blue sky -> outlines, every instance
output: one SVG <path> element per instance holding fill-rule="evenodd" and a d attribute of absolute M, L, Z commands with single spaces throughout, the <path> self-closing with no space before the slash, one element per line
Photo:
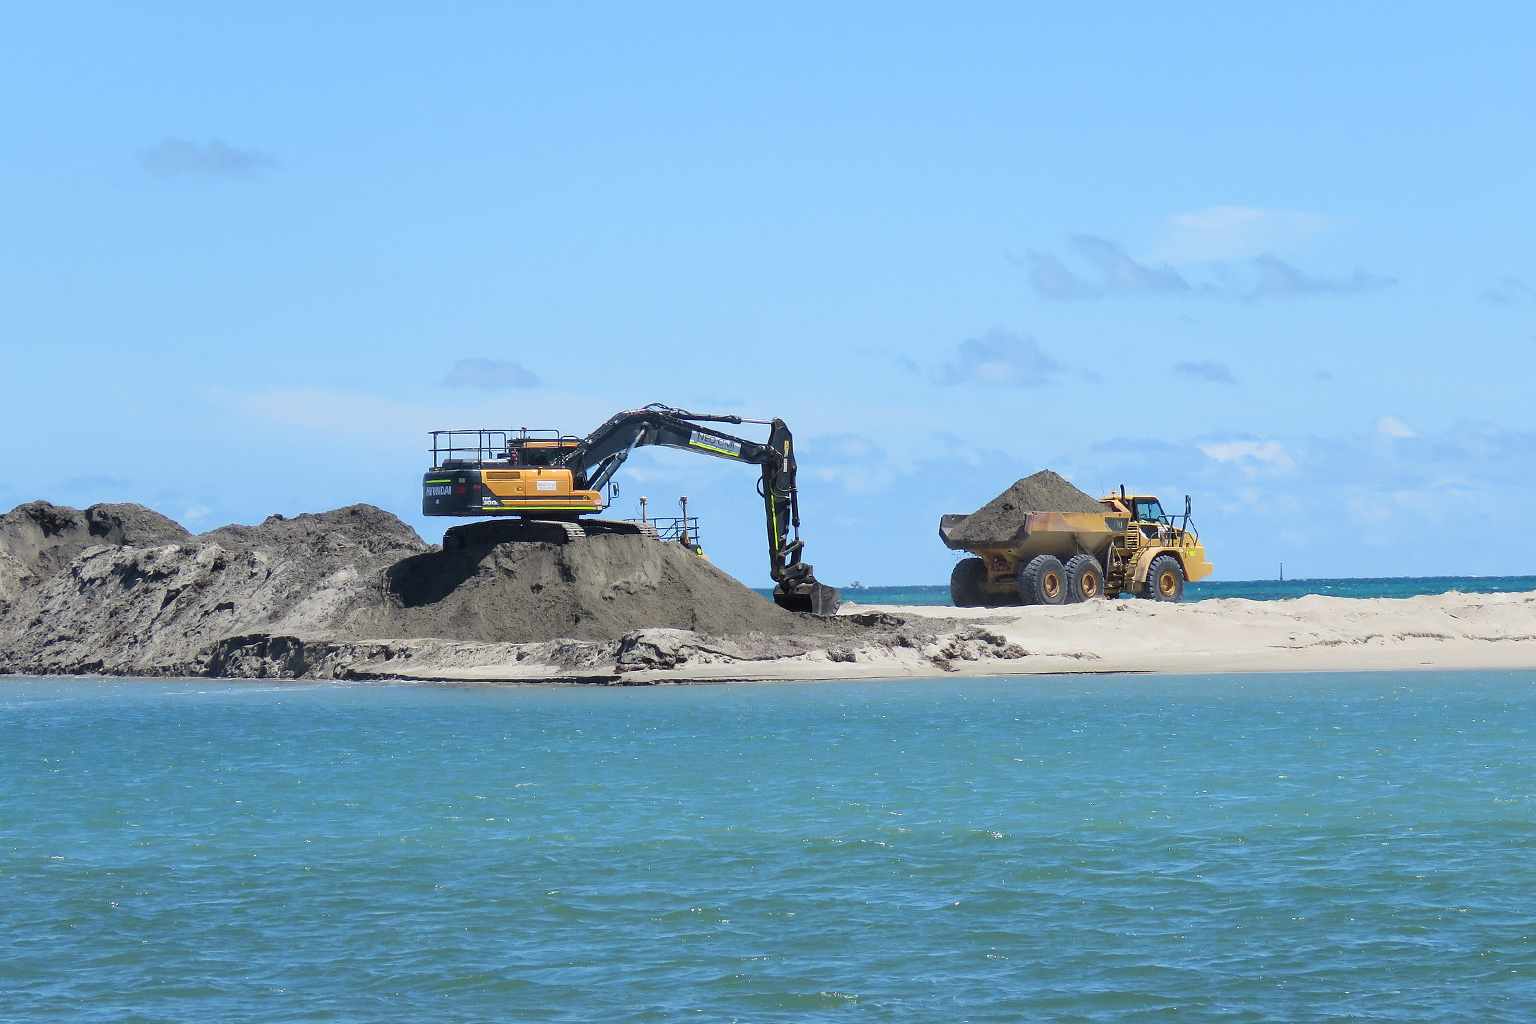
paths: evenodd
<path fill-rule="evenodd" d="M 1536 573 L 1536 554 L 1517 541 L 1536 493 L 1536 287 L 1532 38 L 1536 11 L 1527 5 L 1305 4 L 61 4 L 0 7 L 0 347 L 10 388 L 0 419 L 0 503 L 142 501 L 198 529 L 367 501 L 399 513 L 434 541 L 444 524 L 417 516 L 427 429 L 528 424 L 584 433 L 614 411 L 653 402 L 787 419 L 800 441 L 807 554 L 830 583 L 942 583 L 954 559 L 935 538 L 940 513 L 972 510 L 1018 476 L 1049 466 L 1093 492 L 1123 483 L 1176 501 L 1189 492 L 1221 579 L 1291 576 Z M 757 586 L 767 577 L 751 470 L 680 453 L 640 453 L 621 477 L 620 515 L 690 495 L 716 563 Z"/>

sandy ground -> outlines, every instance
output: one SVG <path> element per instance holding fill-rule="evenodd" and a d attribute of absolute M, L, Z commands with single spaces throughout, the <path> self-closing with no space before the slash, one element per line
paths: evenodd
<path fill-rule="evenodd" d="M 700 650 L 674 668 L 629 671 L 616 678 L 603 678 L 599 667 L 589 680 L 634 683 L 683 683 L 959 676 L 998 676 L 1069 673 L 1198 673 L 1536 668 L 1536 593 L 1478 595 L 1449 593 L 1403 599 L 1354 599 L 1311 596 L 1293 600 L 1263 602 L 1229 599 L 1175 605 L 1129 600 L 1094 602 L 1077 606 L 981 609 L 847 605 L 843 614 L 885 612 L 918 624 L 923 620 L 958 620 L 1002 637 L 1025 653 L 998 657 L 995 645 L 968 658 L 963 644 L 936 658 L 936 646 L 849 645 L 836 653 L 821 650 L 772 660 L 739 660 L 727 650 Z M 532 658 L 516 664 L 497 657 L 494 648 L 481 647 L 477 657 L 454 656 L 447 651 L 379 672 L 379 677 L 490 682 L 559 678 Z"/>
<path fill-rule="evenodd" d="M 981 622 L 1027 649 L 1031 656 L 1009 667 L 1012 672 L 1090 671 L 1111 672 L 1365 671 L 1428 668 L 1536 668 L 1536 593 L 1492 594 L 1448 593 L 1402 599 L 1358 599 L 1312 596 L 1282 601 L 1212 600 L 1176 605 L 1134 600 L 1101 601 L 1080 605 L 1007 609 L 884 609 L 909 615 L 916 611 Z"/>

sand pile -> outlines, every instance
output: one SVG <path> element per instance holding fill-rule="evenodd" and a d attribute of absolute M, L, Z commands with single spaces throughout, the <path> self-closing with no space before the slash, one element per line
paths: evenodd
<path fill-rule="evenodd" d="M 432 637 L 521 643 L 561 638 L 618 639 L 636 628 L 665 627 L 722 635 L 755 632 L 793 634 L 815 627 L 813 621 L 780 608 L 681 546 L 641 536 L 592 532 L 584 539 L 568 540 L 556 532 L 534 540 L 518 522 L 494 521 L 454 527 L 442 548 L 407 558 L 387 570 L 382 590 L 353 610 L 347 632 L 356 637 Z"/>
<path fill-rule="evenodd" d="M 83 510 L 53 505 L 43 500 L 21 505 L 0 517 L 0 610 L 16 599 L 24 590 L 64 568 L 85 549 L 101 544 L 147 546 L 175 543 L 188 537 L 188 532 L 178 524 L 159 513 L 135 504 L 97 504 Z"/>
<path fill-rule="evenodd" d="M 1103 512 L 1104 508 L 1098 501 L 1051 470 L 1043 470 L 1017 481 L 1006 490 L 950 530 L 949 537 L 951 543 L 959 545 L 979 545 L 989 543 L 1005 543 L 1014 538 L 1030 512 Z"/>
<path fill-rule="evenodd" d="M 524 643 L 570 639 L 615 642 L 636 629 L 667 628 L 716 635 L 759 633 L 806 635 L 838 628 L 784 611 L 682 547 L 643 536 L 600 533 L 573 540 L 560 528 L 516 540 L 517 522 L 476 523 L 453 529 L 448 550 L 426 546 L 410 528 L 388 512 L 364 504 L 289 520 L 277 515 L 256 526 L 228 526 L 194 537 L 170 520 L 139 506 L 94 506 L 84 512 L 35 502 L 0 519 L 0 671 L 44 673 L 202 674 L 219 670 L 223 650 L 322 641 L 338 644 L 381 639 L 434 638 L 461 642 Z"/>
<path fill-rule="evenodd" d="M 202 651 L 229 636 L 262 632 L 324 633 L 344 626 L 346 610 L 377 584 L 384 569 L 427 548 L 399 519 L 370 506 L 361 505 L 287 520 L 277 515 L 256 527 L 228 527 L 195 537 L 149 510 L 130 505 L 124 522 L 140 524 L 115 542 L 86 548 L 64 565 L 28 580 L 0 619 L 0 667 L 17 672 L 62 673 L 197 674 Z M 160 520 L 159 532 L 144 527 Z M 110 530 L 97 540 L 113 540 Z"/>

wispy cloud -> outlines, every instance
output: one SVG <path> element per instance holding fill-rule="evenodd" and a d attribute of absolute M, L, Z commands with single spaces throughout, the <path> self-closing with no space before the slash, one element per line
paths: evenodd
<path fill-rule="evenodd" d="M 1194 293 L 1208 298 L 1245 300 L 1321 295 L 1341 295 L 1370 291 L 1395 284 L 1395 279 L 1357 270 L 1345 277 L 1332 277 L 1308 273 L 1268 252 L 1236 261 L 1226 259 L 1205 268 L 1213 279 L 1192 279 L 1165 261 L 1135 259 L 1120 244 L 1095 236 L 1082 235 L 1071 238 L 1065 258 L 1050 252 L 1029 252 L 1023 262 L 1035 293 L 1050 300 L 1096 299 L 1109 296 Z M 1220 224 L 1230 221 L 1222 230 L 1241 236 L 1245 215 L 1265 213 L 1237 208 L 1220 208 L 1203 214 L 1181 215 L 1208 224 L 1213 236 L 1202 249 L 1186 238 L 1183 251 L 1188 255 L 1246 251 L 1250 242 L 1267 233 L 1254 226 L 1242 244 L 1232 238 L 1221 238 Z"/>
<path fill-rule="evenodd" d="M 1500 536 L 1519 527 L 1528 489 L 1510 484 L 1536 475 L 1536 433 L 1503 429 L 1492 424 L 1463 421 L 1448 430 L 1423 435 L 1396 417 L 1383 417 L 1358 432 L 1341 436 L 1219 437 L 1183 442 L 1142 452 L 1125 445 L 1102 444 L 1092 447 L 1098 473 L 1132 481 L 1153 493 L 1189 490 L 1197 495 L 1197 516 L 1213 552 L 1221 552 L 1223 574 L 1252 572 L 1255 550 L 1273 550 L 1290 565 L 1293 557 L 1316 575 L 1425 575 L 1468 572 L 1506 574 L 1530 571 L 1531 560 L 1498 545 L 1449 549 L 1423 544 L 1424 537 L 1449 528 L 1468 536 Z M 1255 537 L 1266 538 L 1263 545 L 1250 549 Z"/>
<path fill-rule="evenodd" d="M 1170 215 L 1166 220 L 1167 239 L 1157 253 L 1157 258 L 1175 264 L 1195 263 L 1250 258 L 1279 249 L 1331 229 L 1335 223 L 1329 218 L 1316 214 L 1294 211 L 1282 211 L 1240 206 L 1214 206 L 1200 211 Z"/>
<path fill-rule="evenodd" d="M 1200 361 L 1198 362 L 1180 362 L 1173 367 L 1177 373 L 1194 378 L 1221 384 L 1237 384 L 1237 379 L 1228 364 L 1211 361 Z"/>
<path fill-rule="evenodd" d="M 452 387 L 472 387 L 488 390 L 537 387 L 540 382 L 538 377 L 517 362 L 493 360 L 482 358 L 459 359 L 442 383 Z"/>
<path fill-rule="evenodd" d="M 933 373 L 933 381 L 943 385 L 974 384 L 1017 387 L 1042 385 L 1064 368 L 1059 363 L 1043 353 L 1033 338 L 995 328 L 983 337 L 968 339 L 960 343 L 953 358 Z"/>
<path fill-rule="evenodd" d="M 1115 294 L 1188 292 L 1192 286 L 1176 271 L 1165 264 L 1149 264 L 1136 261 L 1118 244 L 1096 236 L 1080 235 L 1070 239 L 1069 250 L 1087 268 L 1083 274 L 1068 268 L 1055 254 L 1032 252 L 1025 258 L 1032 285 L 1042 297 L 1053 299 L 1091 298 Z"/>
<path fill-rule="evenodd" d="M 219 404 L 266 423 L 288 429 L 320 432 L 326 434 L 376 436 L 381 433 L 381 424 L 386 425 L 384 432 L 406 434 L 433 429 L 439 416 L 430 408 L 373 395 L 341 392 L 318 388 L 297 388 L 246 394 L 218 394 Z"/>
<path fill-rule="evenodd" d="M 180 139 L 166 139 L 145 154 L 143 161 L 145 167 L 155 175 L 168 178 L 187 176 L 225 177 L 250 175 L 269 168 L 273 162 L 269 156 L 258 151 L 238 149 L 216 140 L 202 144 Z"/>
<path fill-rule="evenodd" d="M 1295 466 L 1294 459 L 1279 441 L 1235 440 L 1231 441 L 1199 443 L 1197 447 L 1209 458 L 1219 463 L 1231 465 L 1240 469 L 1249 476 L 1265 473 L 1286 473 Z"/>
<path fill-rule="evenodd" d="M 1489 301 L 1500 304 L 1504 304 L 1536 298 L 1536 290 L 1515 277 L 1506 275 L 1496 285 L 1483 291 L 1483 297 Z"/>
<path fill-rule="evenodd" d="M 1255 259 L 1252 263 L 1259 273 L 1258 282 L 1247 295 L 1254 298 L 1328 294 L 1348 294 L 1375 290 L 1395 284 L 1395 279 L 1377 276 L 1358 270 L 1349 276 L 1342 278 L 1309 275 L 1271 255 L 1266 254 Z"/>
<path fill-rule="evenodd" d="M 901 470 L 888 460 L 886 450 L 869 438 L 852 433 L 809 438 L 800 444 L 801 458 L 812 467 L 812 475 L 819 481 L 837 486 L 850 493 L 869 494 L 885 491 L 900 475 Z"/>

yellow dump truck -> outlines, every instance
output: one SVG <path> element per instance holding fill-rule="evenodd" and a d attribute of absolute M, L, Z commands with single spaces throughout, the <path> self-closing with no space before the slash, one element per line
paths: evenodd
<path fill-rule="evenodd" d="M 962 607 L 1020 604 L 1062 604 L 1125 594 L 1172 603 L 1181 599 L 1186 581 L 1201 581 L 1214 571 L 1190 519 L 1192 502 L 1186 496 L 1183 515 L 1169 515 L 1155 496 L 1126 494 L 1124 489 L 1099 499 L 1103 512 L 1027 512 L 1013 535 L 959 540 L 953 536 L 967 515 L 943 515 L 938 532 L 949 548 L 973 554 L 956 565 L 950 583 L 953 604 Z"/>

